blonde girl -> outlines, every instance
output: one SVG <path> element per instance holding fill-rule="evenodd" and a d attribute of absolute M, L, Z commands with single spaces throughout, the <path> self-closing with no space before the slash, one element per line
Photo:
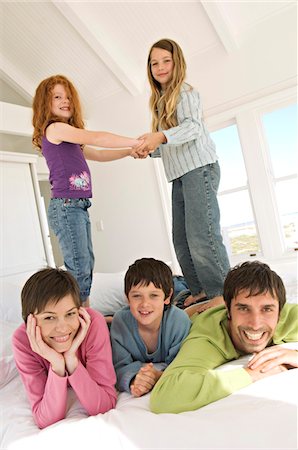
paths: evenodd
<path fill-rule="evenodd" d="M 209 307 L 222 303 L 223 283 L 230 266 L 226 250 L 223 244 L 220 227 L 220 215 L 217 197 L 217 193 L 220 177 L 220 171 L 214 144 L 202 120 L 202 108 L 199 93 L 190 85 L 185 83 L 186 65 L 182 50 L 177 43 L 169 39 L 163 39 L 153 44 L 149 52 L 147 67 L 148 78 L 151 88 L 150 107 L 152 115 L 152 132 L 139 137 L 144 140 L 143 144 L 138 148 L 138 152 L 144 154 L 154 152 L 151 156 L 161 156 L 168 181 L 172 183 L 172 210 L 173 242 L 178 260 L 192 295 L 185 301 L 184 307 L 202 300 L 208 301 L 196 307 L 196 311 L 200 312 Z"/>
<path fill-rule="evenodd" d="M 88 209 L 91 205 L 90 199 L 92 195 L 91 175 L 86 159 L 97 161 L 110 161 L 122 158 L 130 155 L 134 156 L 133 147 L 141 142 L 137 140 L 102 131 L 87 131 L 84 127 L 79 97 L 77 92 L 71 81 L 62 75 L 56 75 L 43 80 L 37 88 L 33 103 L 33 143 L 42 153 L 46 160 L 49 170 L 49 179 L 51 186 L 52 196 L 48 211 L 49 224 L 58 238 L 64 260 L 65 267 L 71 272 L 79 284 L 81 301 L 85 306 L 89 306 L 89 296 L 91 285 L 94 260 L 91 237 L 91 230 Z M 114 148 L 118 150 L 99 150 L 85 145 Z"/>

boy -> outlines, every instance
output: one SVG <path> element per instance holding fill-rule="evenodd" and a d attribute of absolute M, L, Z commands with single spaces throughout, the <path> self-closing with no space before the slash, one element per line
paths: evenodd
<path fill-rule="evenodd" d="M 113 361 L 117 377 L 117 386 L 120 391 L 126 391 L 137 397 L 144 395 L 151 390 L 160 377 L 163 371 L 175 357 L 184 339 L 188 334 L 191 323 L 187 314 L 171 304 L 173 293 L 173 279 L 171 270 L 164 262 L 150 258 L 141 258 L 130 266 L 125 276 L 125 292 L 129 305 L 117 312 L 114 316 L 110 330 L 112 343 Z"/>

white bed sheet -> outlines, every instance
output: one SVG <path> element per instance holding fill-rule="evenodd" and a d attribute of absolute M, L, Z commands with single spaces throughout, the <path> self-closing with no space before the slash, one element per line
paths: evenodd
<path fill-rule="evenodd" d="M 149 411 L 149 395 L 136 399 L 125 393 L 120 393 L 116 409 L 94 417 L 88 417 L 70 389 L 69 394 L 68 411 L 66 419 L 40 431 L 34 423 L 25 391 L 17 371 L 13 370 L 9 381 L 1 388 L 1 449 L 18 450 L 43 450 L 57 448 L 117 450 L 156 449 L 256 449 L 297 449 L 297 401 L 298 369 L 293 369 L 257 382 L 225 398 L 198 410 L 179 414 L 154 414 Z M 222 371 L 246 363 L 247 357 L 221 367 Z"/>
<path fill-rule="evenodd" d="M 2 291 L 0 313 L 0 411 L 1 415 L 0 448 L 4 450 L 45 450 L 49 449 L 112 450 L 158 450 L 175 449 L 179 450 L 212 449 L 297 449 L 298 368 L 259 381 L 225 398 L 196 411 L 177 414 L 154 414 L 149 411 L 149 395 L 136 399 L 125 393 L 119 395 L 116 409 L 94 417 L 88 417 L 73 393 L 69 391 L 68 411 L 67 418 L 43 430 L 38 429 L 33 420 L 28 400 L 12 356 L 11 339 L 12 334 L 21 321 L 19 304 L 20 300 L 19 294 L 22 283 L 27 276 L 6 279 L 9 289 Z M 242 366 L 247 362 L 248 356 L 237 361 L 231 362 L 218 369 L 225 370 L 237 366 Z M 109 278 L 107 292 L 101 291 L 101 297 L 97 296 L 98 305 L 94 300 L 94 304 L 100 311 L 103 301 L 102 295 L 108 293 L 114 284 Z M 9 301 L 9 308 L 3 304 Z"/>

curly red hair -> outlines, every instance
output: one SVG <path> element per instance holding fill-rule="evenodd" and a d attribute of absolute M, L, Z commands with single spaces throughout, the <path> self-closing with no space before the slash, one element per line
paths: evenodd
<path fill-rule="evenodd" d="M 41 148 L 41 140 L 49 123 L 57 121 L 63 121 L 63 119 L 53 115 L 51 111 L 52 93 L 54 87 L 58 84 L 62 85 L 65 89 L 73 107 L 73 113 L 71 118 L 66 122 L 71 125 L 81 129 L 84 128 L 84 123 L 82 117 L 82 111 L 78 93 L 71 81 L 62 75 L 54 75 L 42 81 L 37 88 L 33 101 L 33 117 L 32 122 L 34 129 L 32 140 L 33 145 L 40 150 Z"/>

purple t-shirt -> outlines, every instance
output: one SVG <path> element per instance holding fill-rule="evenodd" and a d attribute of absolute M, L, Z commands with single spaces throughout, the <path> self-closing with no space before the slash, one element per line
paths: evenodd
<path fill-rule="evenodd" d="M 42 153 L 46 160 L 50 173 L 49 180 L 51 185 L 52 195 L 53 198 L 88 198 L 92 197 L 92 188 L 90 171 L 84 156 L 80 145 L 66 142 L 62 142 L 59 144 L 54 144 L 48 141 L 44 135 L 42 141 Z"/>

